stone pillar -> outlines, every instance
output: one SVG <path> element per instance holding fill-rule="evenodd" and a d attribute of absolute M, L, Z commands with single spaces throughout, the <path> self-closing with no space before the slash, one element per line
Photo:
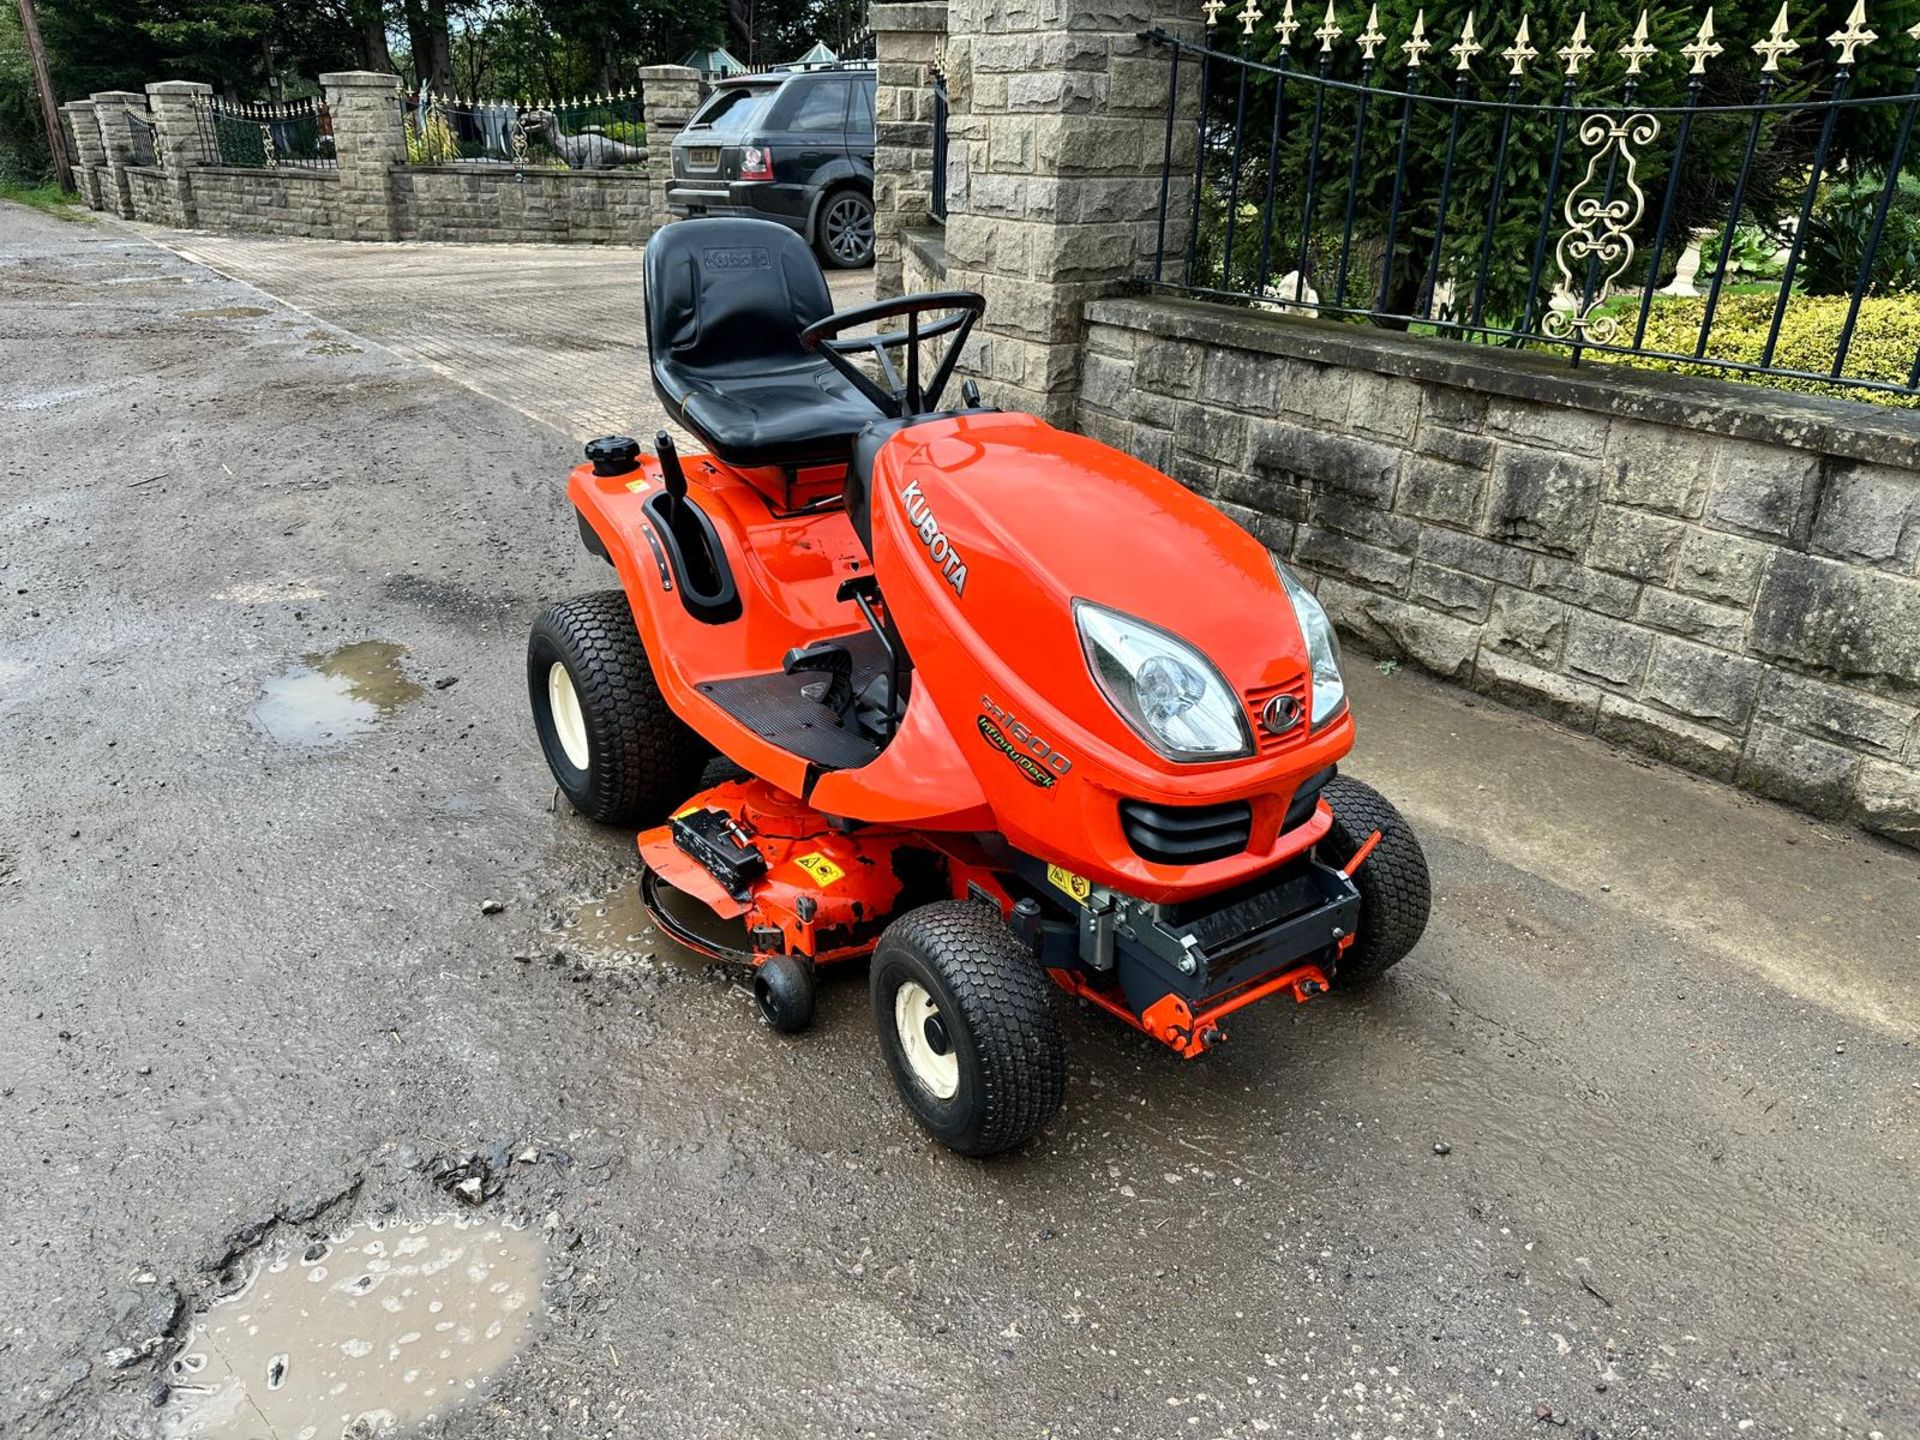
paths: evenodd
<path fill-rule="evenodd" d="M 654 65 L 641 69 L 643 117 L 646 126 L 648 175 L 653 228 L 657 230 L 673 219 L 667 208 L 666 185 L 672 173 L 672 141 L 692 117 L 702 101 L 699 73 L 690 67 L 675 65 Z"/>
<path fill-rule="evenodd" d="M 1011 4 L 1004 0 L 951 0 L 947 52 L 950 147 L 965 147 L 948 174 L 947 281 L 955 288 L 980 290 L 989 302 L 969 364 L 990 402 L 1070 424 L 1076 408 L 1084 305 L 1123 278 L 1150 272 L 1158 227 L 1169 55 L 1138 37 L 1154 25 L 1193 39 L 1199 37 L 1198 13 L 1168 12 L 1184 0 L 1050 0 L 1045 4 Z M 1175 166 L 1192 167 L 1191 124 L 1176 127 Z"/>
<path fill-rule="evenodd" d="M 126 112 L 131 108 L 145 109 L 145 96 L 134 92 L 108 91 L 91 94 L 100 135 L 106 168 L 102 208 L 124 218 L 133 219 L 134 213 L 126 170 L 131 161 L 132 149 L 131 125 Z"/>
<path fill-rule="evenodd" d="M 355 71 L 320 75 L 332 124 L 339 183 L 335 220 L 336 239 L 389 240 L 397 238 L 398 230 L 392 171 L 407 164 L 406 138 L 400 103 L 401 80 L 393 74 Z"/>
<path fill-rule="evenodd" d="M 89 100 L 68 102 L 60 108 L 73 137 L 75 182 L 82 199 L 92 209 L 104 209 L 100 171 L 107 161 L 94 101 Z"/>
<path fill-rule="evenodd" d="M 876 294 L 884 299 L 902 291 L 902 233 L 930 223 L 934 120 L 934 70 L 947 34 L 947 0 L 927 0 L 923 3 L 877 3 L 870 8 L 870 27 L 874 33 L 877 59 L 875 170 Z"/>
<path fill-rule="evenodd" d="M 186 227 L 196 224 L 191 168 L 206 157 L 196 98 L 212 94 L 212 87 L 206 83 L 174 80 L 150 83 L 145 86 L 155 128 L 156 162 L 164 173 L 169 224 Z"/>

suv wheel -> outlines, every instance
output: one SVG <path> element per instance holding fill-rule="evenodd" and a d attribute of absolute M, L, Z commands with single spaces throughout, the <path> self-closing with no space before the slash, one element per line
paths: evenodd
<path fill-rule="evenodd" d="M 875 243 L 874 207 L 871 198 L 860 190 L 844 189 L 829 194 L 823 203 L 818 223 L 818 248 L 826 265 L 842 269 L 858 268 L 872 263 Z"/>

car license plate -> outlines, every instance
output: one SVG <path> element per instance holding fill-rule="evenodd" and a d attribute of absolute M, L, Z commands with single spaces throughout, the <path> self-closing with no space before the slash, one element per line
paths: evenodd
<path fill-rule="evenodd" d="M 690 166 L 712 169 L 718 166 L 720 158 L 720 150 L 716 147 L 693 147 L 688 150 L 688 162 Z"/>

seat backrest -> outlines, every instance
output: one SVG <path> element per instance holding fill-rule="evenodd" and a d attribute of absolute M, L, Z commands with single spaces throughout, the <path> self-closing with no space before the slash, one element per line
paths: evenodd
<path fill-rule="evenodd" d="M 814 359 L 798 343 L 801 330 L 833 312 L 832 296 L 813 254 L 799 234 L 773 221 L 714 217 L 676 221 L 655 232 L 645 247 L 645 282 L 650 356 L 656 365 L 664 361 L 695 369 L 723 368 L 747 372 L 766 362 Z"/>

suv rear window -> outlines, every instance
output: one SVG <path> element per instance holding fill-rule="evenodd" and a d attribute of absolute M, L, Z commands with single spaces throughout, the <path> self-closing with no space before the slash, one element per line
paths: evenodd
<path fill-rule="evenodd" d="M 716 93 L 688 124 L 688 129 L 708 129 L 721 134 L 739 134 L 750 128 L 763 112 L 775 91 L 770 88 L 736 86 L 725 88 Z"/>
<path fill-rule="evenodd" d="M 789 113 L 780 128 L 798 132 L 838 132 L 845 128 L 849 93 L 852 83 L 845 79 L 836 78 L 817 80 L 805 85 L 800 94 L 783 106 Z"/>

